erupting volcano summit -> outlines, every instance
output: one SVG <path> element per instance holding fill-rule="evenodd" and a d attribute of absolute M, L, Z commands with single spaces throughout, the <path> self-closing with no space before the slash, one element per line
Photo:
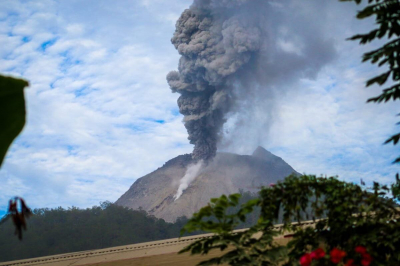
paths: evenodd
<path fill-rule="evenodd" d="M 278 181 L 291 174 L 297 172 L 281 158 L 274 155 L 261 147 L 258 147 L 252 155 L 240 155 L 228 153 L 217 153 L 215 159 L 207 165 L 202 168 L 176 201 L 175 198 L 179 185 L 179 181 L 185 173 L 189 165 L 193 164 L 194 161 L 189 154 L 179 156 L 169 161 L 155 171 L 138 179 L 116 202 L 116 204 L 134 209 L 142 208 L 150 214 L 168 221 L 174 221 L 179 217 L 184 216 L 191 217 L 192 214 L 208 203 L 211 198 L 236 193 L 240 190 L 247 191 L 257 191 L 262 186 L 267 186 Z"/>

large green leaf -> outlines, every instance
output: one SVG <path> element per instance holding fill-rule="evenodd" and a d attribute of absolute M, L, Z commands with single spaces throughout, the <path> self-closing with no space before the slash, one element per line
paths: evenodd
<path fill-rule="evenodd" d="M 22 130 L 25 124 L 25 119 L 26 113 L 25 109 L 24 88 L 29 85 L 27 81 L 20 79 L 14 79 L 16 78 L 1 76 L 0 74 L 0 168 L 1 166 L 7 151 L 13 141 L 18 135 Z"/>

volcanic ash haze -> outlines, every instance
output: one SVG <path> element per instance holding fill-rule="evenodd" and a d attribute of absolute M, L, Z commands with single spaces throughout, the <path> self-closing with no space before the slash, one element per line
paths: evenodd
<path fill-rule="evenodd" d="M 172 91 L 180 94 L 178 101 L 180 113 L 184 115 L 184 124 L 188 132 L 190 143 L 195 145 L 192 155 L 193 159 L 207 161 L 215 156 L 218 144 L 223 136 L 222 131 L 224 123 L 234 114 L 237 121 L 232 125 L 239 125 L 246 121 L 257 127 L 264 127 L 270 123 L 268 111 L 274 109 L 273 98 L 280 92 L 292 86 L 300 77 L 315 76 L 319 69 L 333 58 L 335 54 L 333 43 L 324 39 L 321 31 L 312 21 L 315 16 L 302 11 L 302 6 L 297 4 L 299 0 L 195 0 L 191 7 L 183 12 L 176 24 L 176 29 L 171 41 L 181 56 L 177 71 L 171 71 L 166 77 Z M 306 9 L 321 16 L 327 1 L 307 1 Z M 235 141 L 239 129 L 234 127 L 228 135 L 224 136 L 226 142 Z M 268 102 L 268 106 L 262 106 L 265 113 L 261 119 L 254 117 L 254 110 Z M 258 138 L 248 134 L 245 138 Z"/>

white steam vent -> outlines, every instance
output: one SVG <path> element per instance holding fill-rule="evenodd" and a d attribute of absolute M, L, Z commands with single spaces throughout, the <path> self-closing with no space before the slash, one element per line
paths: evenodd
<path fill-rule="evenodd" d="M 196 163 L 197 164 L 192 164 L 188 166 L 186 171 L 185 174 L 180 181 L 180 183 L 176 194 L 174 197 L 175 200 L 179 199 L 185 189 L 187 189 L 190 184 L 198 175 L 203 165 L 203 160 L 201 160 Z"/>

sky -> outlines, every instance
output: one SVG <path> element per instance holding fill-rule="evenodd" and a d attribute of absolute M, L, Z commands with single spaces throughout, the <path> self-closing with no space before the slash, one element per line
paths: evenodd
<path fill-rule="evenodd" d="M 30 87 L 25 90 L 27 105 L 27 123 L 22 133 L 13 144 L 0 171 L 0 214 L 6 210 L 8 200 L 15 196 L 23 197 L 31 208 L 71 207 L 90 207 L 106 200 L 114 202 L 140 177 L 153 171 L 175 156 L 192 151 L 176 102 L 179 95 L 171 92 L 165 78 L 168 72 L 177 69 L 179 55 L 170 41 L 175 28 L 175 23 L 184 9 L 190 6 L 191 0 L 120 0 L 112 2 L 104 0 L 71 0 L 67 1 L 45 0 L 0 0 L 0 73 L 30 80 Z M 341 180 L 358 183 L 361 178 L 369 184 L 373 181 L 391 183 L 398 168 L 390 163 L 396 158 L 396 150 L 392 145 L 381 145 L 390 135 L 396 132 L 396 111 L 393 103 L 377 105 L 365 103 L 368 98 L 379 94 L 380 87 L 365 88 L 365 80 L 380 72 L 377 68 L 361 62 L 362 53 L 377 47 L 375 43 L 362 48 L 355 42 L 345 41 L 349 36 L 369 30 L 374 21 L 358 21 L 354 17 L 358 8 L 354 4 L 331 1 L 324 10 L 313 9 L 313 4 L 321 0 L 311 0 L 302 10 L 309 10 L 313 20 L 312 24 L 334 48 L 334 56 L 312 75 L 297 78 L 272 104 L 266 99 L 259 99 L 249 112 L 246 126 L 239 126 L 234 116 L 228 118 L 224 131 L 233 128 L 236 138 L 228 137 L 220 145 L 220 151 L 250 154 L 260 145 L 282 158 L 300 173 L 332 176 L 337 174 Z M 296 43 L 280 40 L 270 40 L 280 45 L 285 51 L 297 53 Z"/>

